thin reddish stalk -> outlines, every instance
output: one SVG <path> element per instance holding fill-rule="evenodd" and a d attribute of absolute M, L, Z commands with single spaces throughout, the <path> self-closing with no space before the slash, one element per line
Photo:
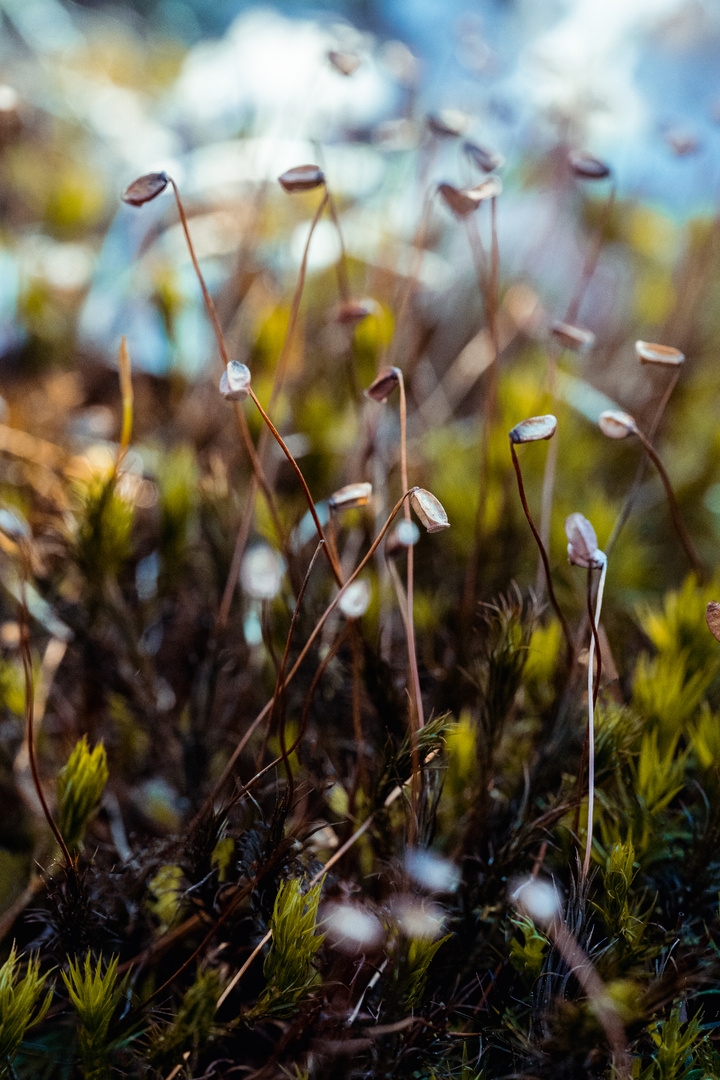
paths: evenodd
<path fill-rule="evenodd" d="M 252 388 L 249 388 L 249 395 L 255 404 L 273 436 L 296 474 L 304 493 L 319 538 L 323 543 L 323 548 L 334 575 L 339 585 L 342 585 L 342 577 L 341 570 L 327 544 L 325 535 L 317 514 L 314 502 L 303 474 L 295 459 L 284 440 L 263 408 Z"/>
<path fill-rule="evenodd" d="M 360 688 L 360 652 L 361 634 L 356 620 L 352 620 L 350 626 L 350 640 L 352 656 L 352 710 L 354 738 L 357 750 L 357 759 L 355 779 L 350 803 L 354 812 L 356 804 L 357 790 L 365 790 L 367 782 L 367 772 L 365 764 L 364 739 L 362 724 Z"/>
<path fill-rule="evenodd" d="M 196 275 L 200 285 L 207 313 L 211 322 L 222 362 L 226 368 L 229 361 L 223 334 L 213 300 L 210 295 L 197 259 L 181 197 L 177 186 L 173 178 L 169 177 L 179 214 L 187 246 Z M 279 537 L 283 535 L 273 497 L 264 475 L 259 459 L 255 451 L 244 414 L 241 409 L 236 408 L 236 414 L 242 437 L 249 456 L 257 483 L 263 492 L 274 527 Z M 223 596 L 219 621 L 222 626 L 227 620 L 231 597 L 227 599 Z M 232 559 L 234 564 L 237 560 L 239 569 L 239 560 Z"/>
<path fill-rule="evenodd" d="M 50 810 L 43 791 L 36 759 L 34 724 L 34 682 L 29 631 L 29 615 L 27 605 L 25 580 L 22 574 L 21 579 L 21 601 L 19 607 L 19 621 L 20 637 L 19 642 L 24 672 L 25 692 L 25 721 L 29 763 L 34 787 L 47 822 L 62 852 L 67 870 L 72 871 L 74 865 L 70 852 Z"/>
<path fill-rule="evenodd" d="M 323 543 L 322 539 L 315 549 L 307 570 L 296 602 L 286 640 L 284 652 L 279 668 L 269 716 L 268 729 L 271 730 L 274 712 L 281 699 L 284 680 L 293 633 L 313 568 Z M 283 708 L 279 728 L 279 740 L 282 759 L 286 772 L 288 785 L 286 795 L 286 805 L 291 805 L 294 792 L 294 780 L 285 741 L 285 712 Z"/>
<path fill-rule="evenodd" d="M 514 444 L 510 442 L 511 456 L 517 479 L 520 498 L 525 515 L 538 547 L 545 571 L 549 599 L 561 624 L 566 643 L 568 668 L 572 667 L 574 659 L 574 648 L 568 624 L 557 600 L 554 590 L 547 553 L 540 536 L 536 528 L 529 510 L 523 484 L 521 471 Z"/>
<path fill-rule="evenodd" d="M 205 284 L 204 278 L 200 269 L 190 234 L 188 224 L 183 205 L 177 186 L 173 178 L 169 177 L 173 190 L 187 245 L 196 275 L 200 284 L 207 312 L 212 323 L 218 347 L 223 364 L 227 367 L 228 363 L 228 358 L 223 335 L 214 304 Z"/>
<path fill-rule="evenodd" d="M 643 456 L 640 461 L 632 485 L 622 509 L 615 523 L 610 537 L 605 547 L 606 555 L 610 556 L 618 537 L 630 514 L 642 482 L 648 460 Z M 652 422 L 648 431 L 648 439 L 652 442 L 680 376 L 679 368 L 674 373 L 659 404 Z"/>
<path fill-rule="evenodd" d="M 414 546 L 410 545 L 407 550 L 407 617 L 405 621 L 407 636 L 408 657 L 412 688 L 410 712 L 412 780 L 411 795 L 412 810 L 410 822 L 409 845 L 414 844 L 417 825 L 417 805 L 420 794 L 420 781 L 418 739 L 418 732 L 424 725 L 424 715 L 417 660 L 414 626 Z M 407 407 L 404 380 L 402 372 L 399 368 L 401 446 L 401 481 L 404 492 L 408 490 L 407 455 Z M 404 519 L 409 522 L 411 517 L 409 504 L 404 502 Z"/>
<path fill-rule="evenodd" d="M 253 446 L 245 416 L 239 403 L 235 403 L 241 433 L 253 465 L 254 476 L 238 531 L 230 569 L 224 591 L 218 618 L 218 628 L 223 629 L 227 623 L 233 595 L 238 579 L 243 556 L 255 511 L 257 487 L 260 486 L 266 499 L 278 538 L 282 543 L 283 537 L 270 488 L 264 473 L 265 452 L 270 431 L 264 426 L 259 437 L 257 452 Z M 274 375 L 269 408 L 273 406 L 282 388 L 286 372 L 291 342 L 296 326 L 306 275 L 310 244 L 313 234 L 329 198 L 327 190 L 312 220 L 305 246 L 291 305 L 287 330 Z"/>
<path fill-rule="evenodd" d="M 637 429 L 635 430 L 646 452 L 657 468 L 664 486 L 675 529 L 697 576 L 700 581 L 706 580 L 707 574 L 697 555 L 684 523 L 667 473 L 657 453 L 649 440 Z"/>
<path fill-rule="evenodd" d="M 347 589 L 359 575 L 375 553 L 405 501 L 417 488 L 413 487 L 402 495 L 386 520 L 366 554 L 329 604 L 319 619 L 291 669 L 280 687 L 280 693 L 284 691 L 299 669 L 314 642 L 328 618 Z M 273 705 L 274 694 L 253 721 L 238 743 L 215 786 L 200 811 L 193 820 L 193 823 L 200 819 L 211 807 L 218 794 L 231 774 L 235 764 L 254 731 L 268 714 Z"/>

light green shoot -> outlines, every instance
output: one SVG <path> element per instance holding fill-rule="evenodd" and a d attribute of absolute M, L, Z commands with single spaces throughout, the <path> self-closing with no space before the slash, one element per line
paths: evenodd
<path fill-rule="evenodd" d="M 24 977 L 20 978 L 19 959 L 14 944 L 8 958 L 0 968 L 0 1077 L 6 1076 L 10 1071 L 13 1060 L 23 1040 L 27 1028 L 41 1021 L 48 1009 L 52 998 L 52 989 L 40 1000 L 46 976 L 39 975 L 39 960 L 30 958 Z"/>
<path fill-rule="evenodd" d="M 101 742 L 90 751 L 84 735 L 76 745 L 67 763 L 59 772 L 56 783 L 57 799 L 57 824 L 69 850 L 73 852 L 81 848 L 87 822 L 98 805 L 108 778 L 108 769 L 105 749 Z"/>
<path fill-rule="evenodd" d="M 318 907 L 322 885 L 322 880 L 303 895 L 301 883 L 296 878 L 280 885 L 276 899 L 271 923 L 272 945 L 264 966 L 267 987 L 254 1011 L 258 1014 L 271 1012 L 279 1016 L 291 1012 L 300 1000 L 308 994 L 318 979 L 313 964 L 314 958 L 324 939 L 324 935 L 316 933 Z"/>
<path fill-rule="evenodd" d="M 112 957 L 103 975 L 101 955 L 93 973 L 91 954 L 88 950 L 82 970 L 79 960 L 69 962 L 69 975 L 63 972 L 62 976 L 78 1018 L 78 1049 L 87 1080 L 102 1080 L 110 1074 L 108 1046 L 108 1032 L 112 1016 L 120 1000 L 121 988 L 116 986 L 118 958 Z"/>

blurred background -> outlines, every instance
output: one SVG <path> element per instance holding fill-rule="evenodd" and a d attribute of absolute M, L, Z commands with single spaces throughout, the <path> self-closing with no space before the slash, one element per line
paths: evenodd
<path fill-rule="evenodd" d="M 607 342 L 629 314 L 643 325 L 661 326 L 677 299 L 670 275 L 688 222 L 714 216 L 720 175 L 720 8 L 710 0 L 374 0 L 352 3 L 254 5 L 234 0 L 137 0 L 133 3 L 83 3 L 66 0 L 0 0 L 0 363 L 67 363 L 69 348 L 106 359 L 115 353 L 120 332 L 129 334 L 135 363 L 156 374 L 176 369 L 191 377 L 205 369 L 212 343 L 189 262 L 164 199 L 139 214 L 119 203 L 119 191 L 138 174 L 157 169 L 171 170 L 196 215 L 197 240 L 212 284 L 224 281 L 243 243 L 261 242 L 261 258 L 276 273 L 291 275 L 304 245 L 304 219 L 288 237 L 285 227 L 248 240 L 261 200 L 287 219 L 286 200 L 270 185 L 285 168 L 322 157 L 333 191 L 341 202 L 349 255 L 381 271 L 414 233 L 425 193 L 434 181 L 468 182 L 471 174 L 452 138 L 429 147 L 426 116 L 459 110 L 463 133 L 505 158 L 498 225 L 503 279 L 526 279 L 552 315 L 561 315 L 582 254 L 577 215 L 592 218 L 611 185 L 576 185 L 563 170 L 565 148 L 582 147 L 609 162 L 618 187 L 614 243 L 602 256 L 582 317 Z M 457 231 L 435 243 L 422 268 L 423 283 L 440 303 L 473 274 L 469 247 Z M 322 223 L 311 252 L 311 269 L 331 265 L 337 254 L 333 226 Z M 361 63 L 350 78 L 327 63 L 328 50 L 354 53 Z"/>

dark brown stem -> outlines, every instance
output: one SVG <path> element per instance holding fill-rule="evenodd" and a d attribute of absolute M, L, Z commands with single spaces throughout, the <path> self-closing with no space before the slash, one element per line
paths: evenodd
<path fill-rule="evenodd" d="M 294 742 L 287 752 L 290 756 L 300 744 L 304 736 L 308 721 L 313 698 L 319 684 L 332 660 L 337 654 L 346 636 L 350 632 L 347 626 L 336 638 L 316 670 L 306 696 L 298 732 Z"/>
<path fill-rule="evenodd" d="M 334 575 L 339 585 L 343 584 L 341 571 L 326 541 L 323 529 L 318 517 L 313 499 L 301 470 L 284 440 L 263 408 L 253 390 L 249 387 L 249 394 L 262 416 L 269 429 L 294 471 L 302 487 L 319 538 L 323 543 L 323 548 Z"/>
<path fill-rule="evenodd" d="M 27 605 L 24 573 L 21 577 L 21 599 L 19 607 L 20 649 L 24 671 L 25 691 L 25 721 L 29 763 L 34 787 L 47 822 L 62 852 L 67 871 L 72 873 L 74 866 L 73 859 L 49 808 L 43 791 L 37 764 L 36 755 L 34 725 L 34 682 L 29 631 L 29 615 Z"/>
<path fill-rule="evenodd" d="M 356 745 L 356 771 L 350 803 L 352 814 L 356 811 L 357 790 L 364 791 L 367 785 L 367 772 L 365 764 L 364 739 L 362 726 L 361 699 L 360 691 L 361 683 L 360 675 L 362 634 L 356 620 L 351 620 L 349 630 L 352 658 L 352 708 L 354 741 Z"/>
<path fill-rule="evenodd" d="M 284 691 L 299 669 L 322 628 L 342 596 L 372 558 L 404 503 L 418 489 L 414 487 L 404 493 L 398 501 L 362 560 L 326 608 L 314 628 L 291 669 L 280 687 L 280 693 Z M 274 696 L 263 708 L 255 718 L 238 743 L 222 773 L 200 811 L 193 820 L 191 827 L 210 810 L 215 799 L 231 774 L 235 764 L 253 733 L 271 710 L 273 704 Z"/>
<path fill-rule="evenodd" d="M 253 446 L 246 419 L 239 402 L 235 405 L 241 434 L 252 463 L 254 474 L 254 482 L 247 499 L 243 516 L 238 531 L 230 569 L 224 591 L 218 618 L 218 629 L 223 630 L 227 623 L 233 594 L 238 580 L 242 558 L 254 515 L 257 486 L 263 491 L 278 539 L 283 543 L 284 535 L 280 526 L 271 490 L 264 473 L 264 459 L 269 431 L 264 426 L 261 432 L 257 452 Z M 312 220 L 305 247 L 292 301 L 286 334 L 275 370 L 270 400 L 271 409 L 281 389 L 286 372 L 290 346 L 297 322 L 306 275 L 310 243 L 323 211 L 328 202 L 328 196 L 326 192 Z"/>
<path fill-rule="evenodd" d="M 615 1070 L 618 1080 L 631 1080 L 631 1057 L 629 1053 L 625 1031 L 621 1018 L 607 990 L 590 961 L 564 923 L 555 920 L 548 930 L 548 936 L 561 955 L 567 966 L 589 998 L 597 1018 L 603 1028 L 613 1056 Z"/>
<path fill-rule="evenodd" d="M 568 667 L 571 668 L 574 660 L 574 648 L 568 624 L 561 610 L 554 591 L 548 557 L 541 538 L 536 528 L 530 513 L 525 494 L 521 471 L 514 444 L 510 442 L 511 455 L 517 479 L 520 497 L 524 512 L 536 542 L 543 562 L 548 590 L 548 596 L 562 627 L 566 642 Z"/>
<path fill-rule="evenodd" d="M 408 657 L 413 695 L 410 708 L 412 785 L 411 790 L 411 816 L 408 842 L 411 847 L 414 843 L 417 824 L 417 805 L 419 800 L 421 781 L 419 765 L 418 730 L 424 726 L 424 715 L 417 660 L 414 626 L 414 548 L 411 544 L 407 552 L 407 616 L 405 623 L 407 634 Z M 401 481 L 404 492 L 408 490 L 407 455 L 407 403 L 403 376 L 400 370 L 399 377 L 401 442 Z M 410 508 L 407 501 L 404 505 L 404 516 L 407 521 L 411 521 Z"/>
<path fill-rule="evenodd" d="M 187 219 L 177 186 L 173 178 L 169 177 L 173 190 L 187 245 L 195 271 L 197 277 L 200 284 L 207 312 L 213 326 L 221 358 L 226 368 L 229 362 L 222 332 L 213 301 L 208 291 L 201 271 L 198 262 L 190 234 Z"/>
<path fill-rule="evenodd" d="M 312 220 L 305 246 L 291 306 L 287 329 L 280 355 L 275 370 L 270 400 L 270 408 L 274 404 L 282 388 L 286 373 L 291 343 L 297 323 L 298 315 L 306 277 L 310 245 L 315 230 L 325 208 L 329 203 L 329 195 L 326 189 L 324 195 Z M 261 436 L 259 447 L 259 452 L 262 457 L 266 440 Z"/>
<path fill-rule="evenodd" d="M 169 177 L 179 214 L 187 246 L 202 293 L 207 313 L 212 325 L 221 359 L 226 368 L 229 362 L 223 334 L 214 304 L 206 285 L 197 259 L 181 197 L 174 179 Z M 253 446 L 245 417 L 240 409 L 235 409 L 242 437 L 249 455 L 255 476 L 266 500 L 273 524 L 280 538 L 283 536 L 272 494 L 263 473 L 261 465 Z M 232 593 L 230 588 L 228 596 L 223 596 L 219 621 L 221 627 L 227 621 Z M 233 565 L 237 561 L 239 573 L 239 559 L 233 558 Z"/>
<path fill-rule="evenodd" d="M 312 570 L 324 542 L 320 541 L 315 549 L 303 581 L 292 616 L 284 651 L 277 675 L 276 687 L 273 696 L 267 729 L 271 730 L 274 712 L 282 698 L 282 692 L 293 633 L 309 581 Z M 288 785 L 285 800 L 287 806 L 291 805 L 294 793 L 294 780 L 285 741 L 285 711 L 282 707 L 279 728 L 279 740 L 282 759 L 286 772 Z"/>
<path fill-rule="evenodd" d="M 605 548 L 607 556 L 610 556 L 621 530 L 625 524 L 631 512 L 646 470 L 647 460 L 644 455 L 640 460 L 632 485 L 622 509 L 615 523 L 610 537 Z M 679 368 L 674 374 L 668 385 L 657 409 L 648 433 L 648 438 L 652 442 L 680 376 Z"/>
<path fill-rule="evenodd" d="M 696 574 L 699 581 L 704 581 L 707 577 L 706 571 L 698 557 L 684 523 L 667 473 L 657 453 L 649 440 L 636 428 L 635 432 L 638 436 L 646 452 L 657 468 L 664 486 L 674 526 L 676 531 Z"/>
<path fill-rule="evenodd" d="M 240 402 L 234 402 L 236 416 L 240 433 L 251 463 L 256 484 L 262 491 L 267 504 L 275 532 L 282 546 L 284 540 L 284 532 L 280 523 L 274 497 L 264 472 L 264 468 L 259 455 L 254 446 L 246 418 Z"/>
<path fill-rule="evenodd" d="M 216 629 L 219 634 L 224 632 L 228 621 L 234 590 L 239 576 L 240 568 L 252 521 L 252 515 L 246 512 L 243 516 L 237 536 L 230 567 L 216 623 Z M 257 475 L 253 474 L 250 492 L 248 496 L 248 501 L 253 500 L 254 509 L 254 498 L 257 488 Z"/>

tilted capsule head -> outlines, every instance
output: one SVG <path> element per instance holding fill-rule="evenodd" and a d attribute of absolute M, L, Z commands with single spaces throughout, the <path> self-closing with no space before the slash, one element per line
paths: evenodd
<path fill-rule="evenodd" d="M 278 180 L 285 191 L 289 193 L 296 193 L 312 190 L 325 184 L 325 175 L 318 165 L 308 164 L 292 168 L 281 175 Z"/>
<path fill-rule="evenodd" d="M 401 371 L 396 367 L 392 367 L 382 371 L 365 391 L 366 396 L 380 403 L 384 403 L 392 392 L 399 386 L 401 378 Z"/>
<path fill-rule="evenodd" d="M 496 197 L 502 193 L 503 187 L 502 182 L 498 176 L 493 175 L 489 175 L 480 184 L 464 189 L 464 194 L 478 204 L 488 199 Z"/>
<path fill-rule="evenodd" d="M 145 174 L 132 182 L 124 191 L 121 196 L 122 201 L 132 206 L 139 207 L 156 198 L 167 186 L 170 181 L 168 175 L 164 172 Z"/>
<path fill-rule="evenodd" d="M 572 172 L 579 178 L 590 180 L 600 180 L 609 176 L 611 171 L 607 164 L 585 151 L 571 151 L 568 156 L 568 163 Z"/>
<path fill-rule="evenodd" d="M 720 642 L 720 603 L 712 601 L 707 604 L 706 615 L 706 620 L 708 627 L 715 638 Z"/>
<path fill-rule="evenodd" d="M 545 440 L 550 439 L 555 433 L 557 426 L 557 418 L 551 414 L 547 414 L 530 418 L 516 425 L 509 433 L 510 442 L 516 444 Z"/>
<path fill-rule="evenodd" d="M 227 400 L 240 401 L 248 397 L 250 392 L 251 374 L 247 366 L 238 361 L 232 360 L 228 364 L 220 380 L 219 388 L 221 393 Z"/>
<path fill-rule="evenodd" d="M 603 434 L 607 437 L 615 439 L 622 439 L 632 434 L 637 434 L 638 431 L 637 426 L 632 416 L 625 412 L 617 410 L 606 410 L 600 414 L 598 421 L 598 425 Z"/>
<path fill-rule="evenodd" d="M 490 173 L 502 167 L 505 161 L 502 155 L 491 151 L 484 147 L 470 141 L 466 141 L 463 145 L 463 151 L 472 162 L 482 171 L 486 173 Z"/>
<path fill-rule="evenodd" d="M 641 363 L 676 367 L 681 365 L 685 359 L 684 354 L 677 348 L 656 343 L 650 343 L 639 340 L 635 343 L 636 354 Z"/>
<path fill-rule="evenodd" d="M 565 520 L 565 530 L 568 541 L 568 557 L 571 564 L 582 567 L 599 569 L 604 565 L 605 555 L 598 547 L 596 534 L 591 523 L 581 513 L 573 513 Z"/>
<path fill-rule="evenodd" d="M 592 331 L 557 320 L 551 327 L 551 333 L 564 348 L 579 352 L 591 349 L 595 343 L 595 335 Z"/>
<path fill-rule="evenodd" d="M 425 489 L 417 488 L 412 493 L 410 497 L 411 505 L 421 522 L 429 533 L 441 531 L 450 526 L 445 510 L 439 500 L 431 493 Z"/>

